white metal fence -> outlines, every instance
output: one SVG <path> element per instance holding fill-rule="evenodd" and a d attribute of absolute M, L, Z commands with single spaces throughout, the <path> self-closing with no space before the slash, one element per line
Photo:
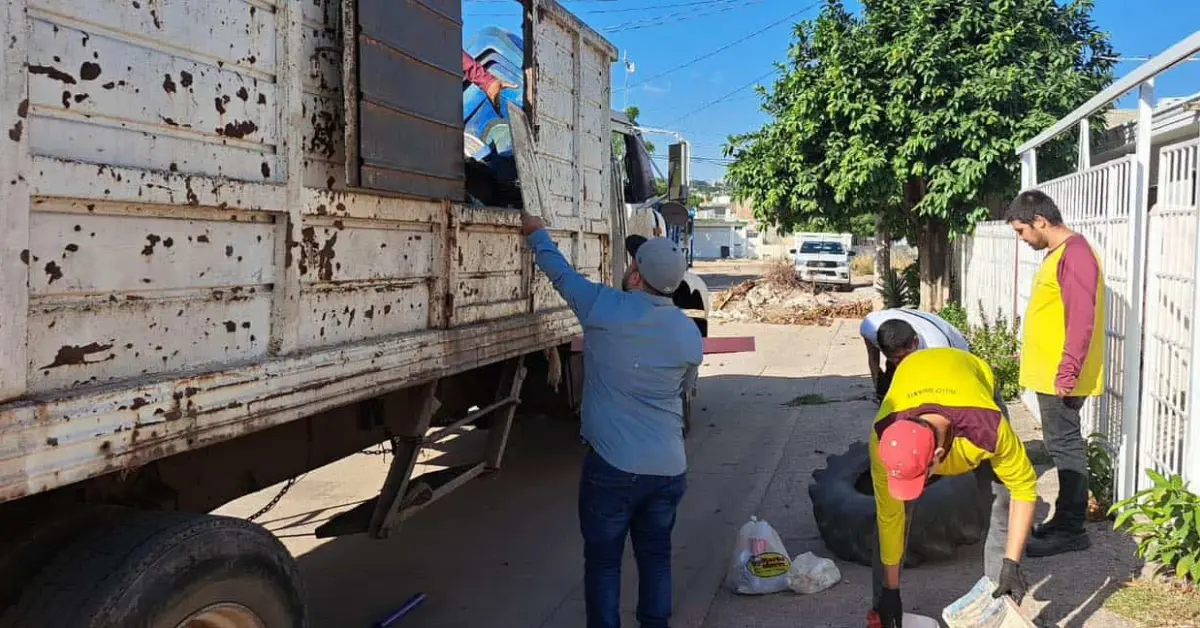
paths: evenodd
<path fill-rule="evenodd" d="M 1085 434 L 1103 433 L 1113 445 L 1126 442 L 1139 476 L 1131 486 L 1144 486 L 1143 469 L 1180 474 L 1199 484 L 1200 420 L 1191 410 L 1192 390 L 1200 391 L 1200 375 L 1188 369 L 1199 346 L 1193 336 L 1194 282 L 1197 272 L 1197 165 L 1200 160 L 1200 140 L 1164 147 L 1159 156 L 1158 203 L 1149 216 L 1146 247 L 1137 247 L 1131 229 L 1131 210 L 1136 204 L 1134 177 L 1137 166 L 1132 156 L 1096 166 L 1037 186 L 1059 205 L 1068 226 L 1087 237 L 1102 262 L 1105 283 L 1106 329 L 1105 394 L 1088 402 L 1083 413 Z M 1023 316 L 1031 292 L 1034 274 L 1044 255 L 1025 246 L 1005 222 L 987 222 L 959 246 L 963 302 L 973 324 L 1002 315 L 1010 320 Z M 1141 341 L 1141 364 L 1126 364 L 1127 333 L 1136 329 Z M 1142 311 L 1136 311 L 1131 276 L 1141 268 L 1146 274 Z M 1140 405 L 1126 406 L 1125 389 L 1140 390 Z M 1136 420 L 1124 421 L 1127 408 L 1137 408 Z M 1024 399 L 1036 415 L 1038 411 L 1032 394 Z M 1138 261 L 1132 251 L 1143 249 L 1145 258 Z"/>

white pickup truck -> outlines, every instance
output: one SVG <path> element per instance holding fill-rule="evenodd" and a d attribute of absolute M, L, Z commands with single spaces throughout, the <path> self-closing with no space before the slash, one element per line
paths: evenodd
<path fill-rule="evenodd" d="M 847 290 L 852 284 L 850 261 L 853 257 L 851 234 L 815 233 L 802 233 L 795 236 L 796 249 L 790 250 L 794 257 L 794 265 L 798 276 L 801 280 L 818 284 L 831 284 Z"/>
<path fill-rule="evenodd" d="M 517 402 L 574 404 L 578 376 L 567 356 L 578 322 L 532 262 L 520 238 L 516 210 L 468 204 L 464 185 L 460 0 L 141 0 L 8 0 L 0 24 L 0 288 L 0 627 L 294 627 L 308 625 L 295 561 L 272 535 L 254 523 L 206 514 L 229 501 L 386 441 L 395 458 L 379 497 L 329 523 L 323 533 L 388 537 L 406 518 L 473 478 L 500 466 Z M 612 157 L 610 98 L 611 44 L 552 0 L 525 0 L 525 107 L 534 141 L 540 204 L 557 242 L 579 270 L 609 283 L 624 263 L 612 246 L 624 237 Z M 471 428 L 487 430 L 486 445 L 474 464 L 412 478 L 419 451 Z"/>

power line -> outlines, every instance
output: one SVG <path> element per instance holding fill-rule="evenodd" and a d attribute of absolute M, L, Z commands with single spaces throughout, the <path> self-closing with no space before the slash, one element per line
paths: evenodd
<path fill-rule="evenodd" d="M 736 89 L 715 100 L 694 109 L 688 113 L 669 122 L 659 126 L 669 127 L 673 126 L 679 122 L 688 118 L 708 108 L 731 98 L 735 95 L 758 84 L 761 81 L 771 76 L 776 73 L 777 69 L 773 69 L 767 73 L 756 78 L 751 82 Z"/>
<path fill-rule="evenodd" d="M 639 86 L 704 60 L 760 35 L 771 29 L 776 27 L 814 8 L 819 3 L 812 3 L 803 8 L 763 27 L 758 30 L 711 51 L 665 71 L 633 84 L 630 88 Z"/>
<path fill-rule="evenodd" d="M 628 22 L 602 28 L 605 33 L 617 33 L 677 23 L 683 21 L 715 15 L 745 8 L 749 5 L 760 4 L 766 0 L 746 0 L 742 2 L 735 0 L 722 0 L 719 9 L 698 12 L 686 11 L 681 11 L 653 17 Z"/>

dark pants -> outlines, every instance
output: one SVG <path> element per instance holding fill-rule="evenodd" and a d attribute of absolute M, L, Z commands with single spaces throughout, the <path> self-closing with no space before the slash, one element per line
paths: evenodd
<path fill-rule="evenodd" d="M 626 537 L 631 537 L 639 575 L 638 619 L 642 628 L 668 628 L 672 608 L 671 537 L 676 518 L 676 510 L 686 490 L 685 475 L 671 477 L 630 474 L 611 466 L 592 450 L 584 460 L 580 483 L 579 514 L 585 549 L 585 593 L 588 628 L 619 628 L 621 569 Z"/>
<path fill-rule="evenodd" d="M 1038 400 L 1045 445 L 1056 467 L 1059 480 L 1059 492 L 1055 504 L 1054 520 L 1071 532 L 1083 532 L 1088 500 L 1088 469 L 1086 453 L 1086 443 L 1081 432 L 1081 419 L 1079 410 L 1082 406 L 1083 398 L 1071 398 L 1063 399 L 1056 396 L 1038 393 Z"/>
<path fill-rule="evenodd" d="M 1008 521 L 1011 497 L 1008 488 L 999 481 L 992 470 L 990 463 L 986 462 L 974 472 L 988 481 L 992 489 L 993 498 L 989 525 L 984 545 L 984 573 L 994 582 L 998 582 L 1006 551 L 1008 532 Z M 885 580 L 884 569 L 878 549 L 874 552 L 873 571 L 873 589 L 872 608 L 877 609 Z M 906 507 L 906 526 L 905 535 L 906 541 L 911 530 L 909 526 L 913 520 L 917 507 L 917 502 L 907 502 Z"/>

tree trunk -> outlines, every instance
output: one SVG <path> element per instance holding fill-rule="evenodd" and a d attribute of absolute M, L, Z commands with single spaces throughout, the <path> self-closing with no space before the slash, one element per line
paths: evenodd
<path fill-rule="evenodd" d="M 891 268 L 891 235 L 887 230 L 885 226 L 882 214 L 876 217 L 875 227 L 876 251 L 874 262 L 874 284 L 877 292 L 881 289 L 884 275 Z"/>
<path fill-rule="evenodd" d="M 921 308 L 926 311 L 936 312 L 947 304 L 950 290 L 949 259 L 950 246 L 949 231 L 945 224 L 935 219 L 922 217 L 917 224 L 917 239 L 918 259 L 920 266 L 921 288 Z"/>

